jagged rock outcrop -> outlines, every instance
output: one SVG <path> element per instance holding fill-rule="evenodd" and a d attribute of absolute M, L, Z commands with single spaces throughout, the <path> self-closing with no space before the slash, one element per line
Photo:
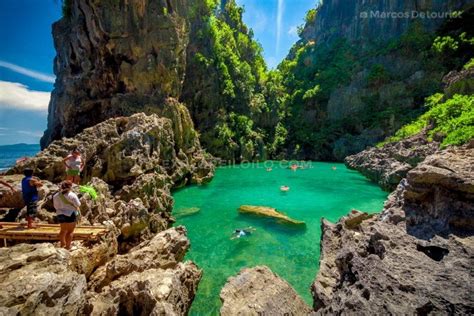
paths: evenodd
<path fill-rule="evenodd" d="M 474 68 L 468 68 L 470 69 L 465 69 L 458 71 L 453 70 L 446 75 L 443 79 L 445 97 L 447 98 L 451 97 L 455 94 L 459 94 L 468 95 L 474 93 Z"/>
<path fill-rule="evenodd" d="M 116 256 L 110 261 L 96 270 L 89 280 L 89 288 L 99 291 L 105 286 L 109 284 L 113 281 L 134 271 L 141 272 L 147 269 L 156 268 L 166 269 L 175 267 L 179 262 L 183 260 L 185 254 L 189 247 L 189 241 L 186 236 L 186 231 L 184 227 L 180 226 L 162 232 L 156 235 L 151 239 L 143 242 L 131 250 L 126 254 Z"/>
<path fill-rule="evenodd" d="M 373 147 L 369 148 L 357 154 L 345 158 L 345 163 L 347 167 L 358 171 L 371 180 L 379 184 L 383 189 L 391 191 L 396 188 L 400 181 L 406 176 L 408 172 L 427 157 L 437 151 L 439 147 L 439 142 L 434 141 L 430 142 L 426 140 L 426 135 L 419 134 L 415 136 L 398 142 L 386 144 L 381 148 Z"/>
<path fill-rule="evenodd" d="M 471 314 L 474 310 L 471 282 L 466 282 L 472 275 L 472 255 L 474 251 L 474 227 L 471 222 L 474 217 L 474 182 L 472 176 L 474 149 L 453 147 L 430 156 L 408 173 L 406 178 L 389 197 L 381 214 L 371 217 L 355 212 L 333 224 L 322 220 L 322 231 L 320 269 L 312 288 L 315 308 L 318 314 L 360 313 L 381 314 Z"/>
<path fill-rule="evenodd" d="M 204 153 L 201 148 L 196 134 L 189 134 L 188 128 L 192 130 L 193 126 L 182 124 L 176 120 L 171 120 L 154 114 L 149 116 L 139 112 L 129 117 L 120 117 L 107 120 L 83 131 L 73 138 L 66 138 L 54 142 L 35 157 L 20 164 L 9 171 L 10 174 L 19 173 L 26 167 L 33 168 L 38 177 L 52 181 L 59 181 L 64 177 L 65 169 L 62 159 L 68 155 L 72 149 L 79 147 L 86 161 L 83 173 L 83 179 L 88 180 L 93 177 L 97 177 L 110 184 L 116 184 L 120 187 L 127 182 L 131 182 L 142 175 L 154 172 L 169 176 L 175 184 L 192 180 L 196 182 L 206 182 L 212 177 L 213 166 L 203 157 Z M 175 106 L 182 109 L 189 116 L 181 104 L 176 102 Z M 173 129 L 182 131 L 174 134 Z"/>
<path fill-rule="evenodd" d="M 410 234 L 424 238 L 430 238 L 436 235 L 448 236 L 452 234 L 459 236 L 470 236 L 474 231 L 474 144 L 464 146 L 460 148 L 449 148 L 428 157 L 415 168 L 408 173 L 404 198 L 404 209 L 407 219 L 407 230 Z"/>
<path fill-rule="evenodd" d="M 134 272 L 118 280 L 113 282 L 100 293 L 89 293 L 88 302 L 83 312 L 87 314 L 102 315 L 187 315 L 192 301 L 196 292 L 198 283 L 201 277 L 201 271 L 191 262 L 179 263 L 174 269 L 150 269 L 143 273 Z"/>
<path fill-rule="evenodd" d="M 22 244 L 9 248 L 0 248 L 0 292 L 0 315 L 76 315 L 87 301 L 85 294 L 87 287 L 85 276 L 69 269 L 68 262 L 70 255 L 66 250 L 56 248 L 51 244 Z"/>
<path fill-rule="evenodd" d="M 94 272 L 89 279 L 88 303 L 84 310 L 85 313 L 96 315 L 134 314 L 159 315 L 185 315 L 189 309 L 197 289 L 202 273 L 192 262 L 181 262 L 189 246 L 189 241 L 186 236 L 186 231 L 184 227 L 176 227 L 157 234 L 153 239 L 144 242 L 132 249 L 126 254 L 117 256 Z"/>
<path fill-rule="evenodd" d="M 65 168 L 62 159 L 74 148 L 79 147 L 86 162 L 83 172 L 83 179 L 98 191 L 97 199 L 81 194 L 81 211 L 84 224 L 109 223 L 118 228 L 123 239 L 130 239 L 145 234 L 151 235 L 167 228 L 171 222 L 170 215 L 173 202 L 170 192 L 171 188 L 181 186 L 187 183 L 201 183 L 209 181 L 213 175 L 214 167 L 200 147 L 199 141 L 192 127 L 187 110 L 180 103 L 175 103 L 166 110 L 173 114 L 174 120 L 162 117 L 140 113 L 127 117 L 113 118 L 85 130 L 74 137 L 55 141 L 47 148 L 34 157 L 15 166 L 7 173 L 14 174 L 21 173 L 26 166 L 33 169 L 39 178 L 57 182 L 64 178 Z M 50 197 L 40 204 L 40 218 L 50 222 L 54 220 L 54 211 Z M 43 208 L 51 212 L 43 212 Z"/>
<path fill-rule="evenodd" d="M 186 315 L 196 292 L 202 273 L 195 264 L 189 261 L 184 263 L 180 262 L 189 246 L 189 241 L 186 236 L 186 230 L 182 227 L 176 227 L 159 234 L 154 238 L 141 244 L 125 255 L 116 255 L 117 246 L 113 239 L 106 238 L 93 244 L 74 242 L 76 248 L 69 252 L 50 243 L 34 244 L 21 244 L 8 248 L 0 248 L 0 311 L 1 315 L 61 315 L 65 314 L 72 315 L 133 315 L 142 313 L 148 315 Z"/>
<path fill-rule="evenodd" d="M 48 127 L 41 141 L 43 149 L 53 141 L 62 137 L 72 137 L 87 127 L 93 126 L 111 117 L 128 116 L 136 112 L 159 113 L 166 109 L 165 97 L 179 97 L 184 75 L 189 26 L 186 17 L 192 1 L 180 0 L 154 1 L 128 1 L 124 2 L 108 1 L 73 0 L 64 2 L 65 14 L 59 21 L 53 24 L 53 36 L 57 54 L 54 65 L 54 71 L 57 78 L 49 106 Z"/>
<path fill-rule="evenodd" d="M 246 268 L 241 270 L 237 276 L 229 278 L 226 284 L 220 294 L 220 298 L 223 304 L 220 311 L 220 315 L 308 315 L 312 310 L 302 299 L 289 284 L 274 273 L 266 266 L 258 266 L 253 268 Z"/>

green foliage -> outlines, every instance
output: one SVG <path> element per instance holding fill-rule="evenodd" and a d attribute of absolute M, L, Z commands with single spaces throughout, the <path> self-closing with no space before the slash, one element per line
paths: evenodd
<path fill-rule="evenodd" d="M 317 13 L 317 9 L 316 8 L 308 10 L 308 11 L 305 18 L 305 22 L 308 23 L 314 23 L 314 22 L 316 18 Z"/>
<path fill-rule="evenodd" d="M 455 94 L 451 99 L 444 100 L 443 95 L 439 93 L 427 98 L 426 106 L 429 110 L 411 123 L 404 126 L 391 137 L 379 145 L 389 142 L 398 141 L 417 134 L 424 129 L 428 130 L 427 134 L 430 140 L 435 137 L 444 139 L 441 144 L 444 147 L 448 145 L 460 145 L 474 138 L 474 96 L 470 95 L 463 95 Z"/>
<path fill-rule="evenodd" d="M 385 83 L 390 79 L 387 71 L 383 65 L 379 64 L 376 64 L 372 66 L 367 78 L 368 80 L 369 85 L 379 86 L 384 83 Z"/>
<path fill-rule="evenodd" d="M 439 36 L 435 38 L 435 39 L 432 46 L 435 52 L 441 54 L 448 50 L 455 51 L 459 48 L 459 42 L 454 39 L 450 36 Z"/>
<path fill-rule="evenodd" d="M 462 67 L 467 70 L 468 69 L 470 69 L 474 67 L 474 58 L 472 58 Z"/>
<path fill-rule="evenodd" d="M 404 52 L 408 54 L 417 55 L 421 51 L 425 51 L 432 45 L 433 37 L 430 33 L 428 33 L 420 22 L 416 21 L 410 24 L 410 26 L 407 31 L 400 38 L 400 46 L 404 51 Z"/>
<path fill-rule="evenodd" d="M 219 157 L 230 158 L 242 156 L 249 160 L 248 155 L 258 156 L 262 141 L 270 146 L 278 120 L 281 88 L 274 75 L 269 81 L 265 62 L 262 55 L 262 47 L 253 38 L 253 33 L 242 21 L 243 8 L 239 7 L 234 0 L 229 0 L 216 11 L 217 1 L 208 0 L 204 6 L 201 2 L 196 2 L 193 8 L 192 32 L 190 36 L 192 40 L 191 45 L 197 48 L 187 67 L 192 70 L 186 79 L 184 94 L 188 95 L 183 99 L 191 107 L 197 126 L 201 131 L 201 140 L 206 148 Z"/>
<path fill-rule="evenodd" d="M 321 90 L 319 85 L 318 84 L 313 87 L 314 88 L 309 89 L 305 92 L 303 96 L 303 100 L 305 100 L 314 99 L 318 94 Z"/>

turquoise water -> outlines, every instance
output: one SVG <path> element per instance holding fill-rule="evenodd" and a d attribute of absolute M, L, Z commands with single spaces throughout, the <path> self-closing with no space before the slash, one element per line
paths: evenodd
<path fill-rule="evenodd" d="M 191 309 L 190 315 L 218 314 L 220 306 L 219 294 L 228 277 L 234 275 L 243 267 L 251 267 L 257 265 L 266 265 L 291 284 L 306 301 L 311 304 L 310 286 L 317 272 L 320 248 L 320 221 L 322 217 L 334 222 L 352 209 L 373 212 L 381 211 L 387 194 L 356 172 L 346 169 L 343 164 L 313 162 L 305 163 L 308 168 L 295 171 L 287 170 L 287 164 L 278 162 L 268 162 L 259 164 L 222 167 L 217 169 L 215 177 L 211 183 L 203 186 L 192 186 L 181 189 L 173 193 L 175 199 L 174 214 L 177 219 L 176 225 L 186 225 L 191 243 L 191 248 L 185 259 L 193 260 L 204 272 L 196 297 Z M 292 218 L 305 221 L 307 225 L 305 229 L 286 226 L 271 219 L 239 214 L 237 208 L 244 204 L 271 206 L 283 211 Z M 257 228 L 251 236 L 231 240 L 233 229 L 249 227 Z M 289 185 L 290 191 L 286 193 L 280 191 L 280 185 Z M 267 172 L 266 167 L 272 163 L 272 172 Z M 336 166 L 337 170 L 332 170 L 331 166 Z"/>

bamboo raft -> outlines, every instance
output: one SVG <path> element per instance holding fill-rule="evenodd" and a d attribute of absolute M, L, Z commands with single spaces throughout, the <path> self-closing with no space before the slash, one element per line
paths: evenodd
<path fill-rule="evenodd" d="M 55 224 L 36 224 L 37 227 L 29 229 L 23 224 L 15 222 L 0 222 L 0 239 L 3 239 L 6 245 L 6 240 L 33 240 L 37 241 L 39 240 L 54 241 L 59 240 L 60 225 Z M 74 231 L 73 240 L 87 240 L 96 239 L 107 232 L 107 228 L 104 226 L 77 226 Z"/>

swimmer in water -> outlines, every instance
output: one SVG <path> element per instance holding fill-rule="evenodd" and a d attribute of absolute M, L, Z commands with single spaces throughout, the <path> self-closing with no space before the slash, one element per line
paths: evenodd
<path fill-rule="evenodd" d="M 252 232 L 256 230 L 256 229 L 252 227 L 248 227 L 244 229 L 238 229 L 234 230 L 233 235 L 231 238 L 231 240 L 238 238 L 249 236 L 253 233 Z"/>
<path fill-rule="evenodd" d="M 332 166 L 331 170 L 332 169 L 333 170 L 337 170 L 336 166 Z"/>
<path fill-rule="evenodd" d="M 290 187 L 285 185 L 284 185 L 280 187 L 280 189 L 282 192 L 286 192 L 290 190 Z"/>
<path fill-rule="evenodd" d="M 266 170 L 267 172 L 271 172 L 272 170 L 272 168 L 267 168 Z"/>

